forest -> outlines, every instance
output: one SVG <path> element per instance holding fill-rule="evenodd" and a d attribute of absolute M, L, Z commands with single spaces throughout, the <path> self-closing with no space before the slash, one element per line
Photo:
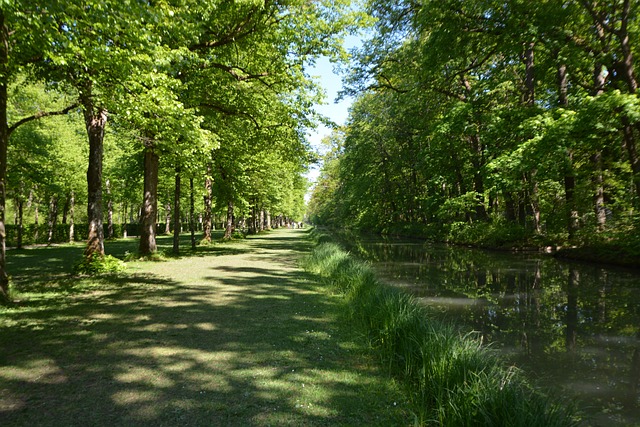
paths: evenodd
<path fill-rule="evenodd" d="M 374 0 L 367 3 L 367 12 L 376 19 L 369 38 L 355 54 L 344 95 L 356 96 L 347 124 L 325 141 L 326 149 L 322 172 L 309 206 L 310 218 L 315 223 L 433 238 L 437 240 L 494 247 L 615 247 L 636 257 L 640 255 L 640 161 L 637 144 L 640 137 L 640 108 L 635 60 L 638 56 L 638 11 L 635 2 L 624 0 L 456 1 L 401 1 L 392 3 Z"/>
<path fill-rule="evenodd" d="M 348 1 L 227 1 L 19 0 L 1 3 L 0 19 L 0 295 L 7 296 L 6 246 L 85 240 L 84 263 L 104 262 L 104 238 L 140 235 L 139 253 L 142 257 L 156 252 L 156 233 L 175 233 L 174 253 L 179 251 L 179 231 L 201 230 L 203 244 L 211 240 L 211 228 L 224 227 L 228 239 L 237 225 L 252 231 L 302 220 L 307 183 L 303 173 L 316 158 L 306 139 L 306 132 L 322 120 L 312 108 L 324 95 L 308 70 L 321 55 L 338 60 L 347 56 L 342 46 L 343 37 L 361 26 L 365 14 L 351 10 Z"/>

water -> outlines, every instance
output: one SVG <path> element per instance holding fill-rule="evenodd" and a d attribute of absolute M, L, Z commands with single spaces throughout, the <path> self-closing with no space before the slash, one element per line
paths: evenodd
<path fill-rule="evenodd" d="M 440 309 L 445 317 L 453 317 L 481 335 L 483 340 L 502 353 L 508 361 L 523 369 L 533 382 L 575 402 L 588 417 L 584 425 L 603 426 L 640 425 L 640 270 L 617 269 L 601 265 L 560 261 L 542 254 L 516 254 L 448 246 L 413 240 L 351 235 L 342 243 L 354 254 L 372 263 L 382 281 L 406 289 L 425 303 Z"/>

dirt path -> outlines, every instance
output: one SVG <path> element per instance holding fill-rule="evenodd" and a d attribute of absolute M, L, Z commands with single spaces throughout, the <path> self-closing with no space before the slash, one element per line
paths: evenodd
<path fill-rule="evenodd" d="M 132 264 L 128 277 L 78 284 L 55 284 L 62 290 L 53 302 L 28 304 L 8 314 L 5 322 L 0 321 L 0 425 L 200 425 L 204 426 L 331 425 L 404 425 L 409 422 L 395 385 L 369 363 L 347 330 L 337 319 L 337 300 L 323 292 L 315 280 L 297 267 L 296 259 L 309 249 L 304 230 L 279 230 L 242 241 L 214 247 L 209 253 L 164 262 Z"/>

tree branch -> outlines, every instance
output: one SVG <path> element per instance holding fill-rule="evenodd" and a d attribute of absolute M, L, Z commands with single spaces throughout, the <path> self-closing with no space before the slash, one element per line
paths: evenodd
<path fill-rule="evenodd" d="M 223 64 L 215 63 L 210 63 L 208 67 L 216 68 L 225 71 L 233 77 L 238 81 L 243 81 L 265 77 L 269 76 L 269 73 L 265 72 L 257 74 L 251 74 L 247 71 L 237 66 L 228 66 Z M 238 69 L 241 73 L 237 72 Z M 207 68 L 206 66 L 202 68 Z"/>
<path fill-rule="evenodd" d="M 200 104 L 198 107 L 211 109 L 227 115 L 236 115 L 243 116 L 249 119 L 253 123 L 257 130 L 261 130 L 261 127 L 257 120 L 249 113 L 243 111 L 228 109 L 223 107 L 219 105 L 211 104 Z"/>
<path fill-rule="evenodd" d="M 616 30 L 612 26 L 608 25 L 604 18 L 596 11 L 593 4 L 590 1 L 584 0 L 579 1 L 588 12 L 591 16 L 593 20 L 609 33 L 615 34 Z"/>
<path fill-rule="evenodd" d="M 8 129 L 9 136 L 14 131 L 20 126 L 24 124 L 44 117 L 60 115 L 64 115 L 68 113 L 72 110 L 78 107 L 81 105 L 77 102 L 67 107 L 62 110 L 58 111 L 39 112 L 31 116 L 22 119 L 10 126 Z"/>

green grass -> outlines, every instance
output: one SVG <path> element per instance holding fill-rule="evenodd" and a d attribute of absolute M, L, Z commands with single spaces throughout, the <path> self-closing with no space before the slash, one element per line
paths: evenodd
<path fill-rule="evenodd" d="M 307 425 L 409 425 L 410 416 L 399 386 L 367 355 L 361 340 L 355 339 L 348 324 L 340 322 L 341 298 L 326 293 L 321 283 L 298 267 L 298 259 L 311 249 L 305 230 L 279 230 L 224 244 L 218 243 L 190 251 L 187 235 L 183 236 L 184 255 L 157 262 L 129 262 L 126 272 L 96 277 L 74 277 L 70 273 L 84 250 L 82 244 L 32 248 L 8 253 L 15 304 L 0 308 L 0 422 L 1 426 L 146 425 L 258 426 Z M 137 249 L 135 240 L 107 241 L 106 252 L 121 258 Z M 171 238 L 160 237 L 159 248 L 170 253 Z"/>
<path fill-rule="evenodd" d="M 403 384 L 417 424 L 452 426 L 562 426 L 575 425 L 579 418 L 561 401 L 554 401 L 532 388 L 517 369 L 506 366 L 472 334 L 463 334 L 453 325 L 440 322 L 406 292 L 379 283 L 370 266 L 354 259 L 333 243 L 321 243 L 305 261 L 306 268 L 321 278 L 344 299 L 345 322 L 349 322 L 366 337 L 370 346 L 391 375 Z"/>

